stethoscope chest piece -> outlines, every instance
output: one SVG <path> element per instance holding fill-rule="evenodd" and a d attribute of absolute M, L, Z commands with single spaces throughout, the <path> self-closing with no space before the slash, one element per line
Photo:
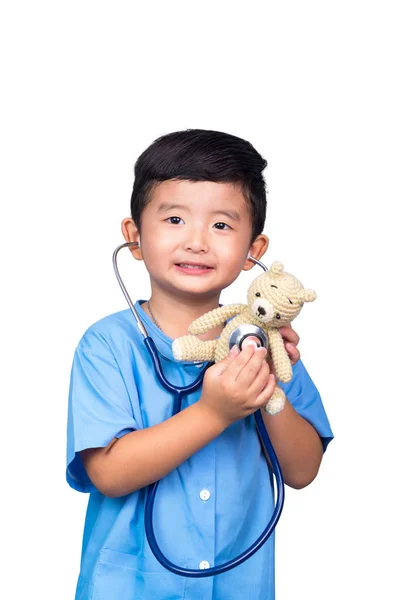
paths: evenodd
<path fill-rule="evenodd" d="M 248 338 L 253 338 L 254 343 L 258 346 L 263 346 L 268 350 L 268 341 L 267 337 L 264 332 L 261 328 L 255 325 L 249 324 L 244 324 L 234 329 L 229 338 L 228 342 L 229 350 L 236 345 L 242 350 L 243 342 Z"/>

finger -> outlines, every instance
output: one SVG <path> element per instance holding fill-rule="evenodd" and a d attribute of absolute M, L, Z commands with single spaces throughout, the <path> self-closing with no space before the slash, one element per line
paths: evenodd
<path fill-rule="evenodd" d="M 229 377 L 236 381 L 241 372 L 253 356 L 255 352 L 260 352 L 257 348 L 257 351 L 253 345 L 248 345 L 240 351 L 240 352 L 235 358 L 235 360 L 230 362 L 224 373 Z"/>
<path fill-rule="evenodd" d="M 216 375 L 220 375 L 225 372 L 229 365 L 229 364 L 233 362 L 240 352 L 238 346 L 235 344 L 231 349 L 227 356 L 223 359 L 219 361 L 213 366 L 214 372 Z"/>
<path fill-rule="evenodd" d="M 257 397 L 264 389 L 267 385 L 269 376 L 271 372 L 268 363 L 264 360 L 254 380 L 250 386 L 248 390 L 250 396 Z"/>
<path fill-rule="evenodd" d="M 263 390 L 258 396 L 256 400 L 256 403 L 258 407 L 262 406 L 266 404 L 267 404 L 270 399 L 271 398 L 276 386 L 276 381 L 275 376 L 271 373 L 269 376 L 267 384 Z"/>
<path fill-rule="evenodd" d="M 245 339 L 242 343 L 242 348 L 244 348 L 248 345 L 251 344 L 256 348 L 262 345 L 261 344 L 260 339 L 255 336 L 249 336 L 245 338 Z"/>
<path fill-rule="evenodd" d="M 289 325 L 279 328 L 279 330 L 285 342 L 288 342 L 298 346 L 300 339 L 298 335 L 293 329 L 291 326 L 292 325 Z"/>
<path fill-rule="evenodd" d="M 285 344 L 285 348 L 289 356 L 292 365 L 293 365 L 300 360 L 300 353 L 296 346 L 292 344 L 288 343 L 289 344 Z"/>
<path fill-rule="evenodd" d="M 254 350 L 250 358 L 243 367 L 236 377 L 236 381 L 238 385 L 249 387 L 252 384 L 260 369 L 262 365 L 266 360 L 267 350 L 263 347 L 259 347 Z"/>
<path fill-rule="evenodd" d="M 227 356 L 223 359 L 217 362 L 213 367 L 214 371 L 217 375 L 221 375 L 229 369 L 229 375 L 234 377 L 236 379 L 237 375 L 243 367 L 248 361 L 251 357 L 255 349 L 254 345 L 250 345 L 241 351 L 237 345 L 235 344 L 231 349 Z M 230 365 L 235 362 L 235 368 L 230 368 Z"/>

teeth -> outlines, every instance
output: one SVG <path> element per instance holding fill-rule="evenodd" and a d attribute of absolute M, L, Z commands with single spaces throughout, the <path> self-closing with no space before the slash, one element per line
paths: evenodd
<path fill-rule="evenodd" d="M 199 265 L 195 265 L 181 264 L 179 266 L 184 268 L 201 269 L 208 268 L 210 267 Z"/>

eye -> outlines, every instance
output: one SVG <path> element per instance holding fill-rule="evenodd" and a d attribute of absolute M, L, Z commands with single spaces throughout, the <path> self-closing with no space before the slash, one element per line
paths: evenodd
<path fill-rule="evenodd" d="M 275 317 L 278 321 L 281 317 L 279 313 L 278 312 L 275 316 Z"/>
<path fill-rule="evenodd" d="M 231 227 L 225 223 L 221 222 L 219 222 L 214 225 L 217 229 L 221 230 L 225 230 L 225 228 L 231 229 Z"/>
<path fill-rule="evenodd" d="M 176 216 L 173 216 L 166 219 L 167 221 L 172 223 L 173 224 L 179 224 L 179 221 L 182 221 L 182 219 Z"/>
<path fill-rule="evenodd" d="M 260 297 L 262 295 L 258 292 L 256 293 L 255 294 L 256 297 Z"/>
<path fill-rule="evenodd" d="M 290 299 L 289 297 L 288 300 L 291 305 L 293 305 L 293 303 Z"/>
<path fill-rule="evenodd" d="M 271 287 L 274 288 L 278 289 L 279 288 L 275 285 L 271 284 Z"/>

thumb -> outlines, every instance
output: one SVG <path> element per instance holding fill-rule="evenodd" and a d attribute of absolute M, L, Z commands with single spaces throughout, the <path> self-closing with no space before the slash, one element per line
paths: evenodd
<path fill-rule="evenodd" d="M 226 369 L 229 365 L 237 356 L 240 352 L 240 351 L 237 345 L 235 344 L 225 358 L 217 362 L 214 366 L 214 371 L 216 375 L 221 375 Z"/>

